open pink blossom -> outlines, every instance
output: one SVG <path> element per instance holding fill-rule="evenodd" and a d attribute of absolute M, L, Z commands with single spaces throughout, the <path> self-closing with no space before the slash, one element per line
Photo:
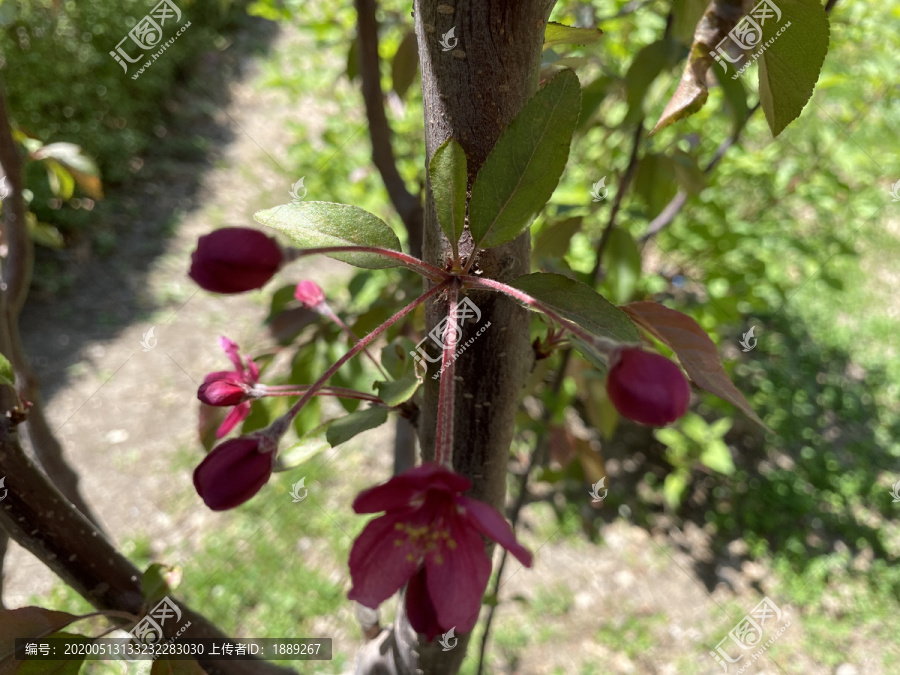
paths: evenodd
<path fill-rule="evenodd" d="M 468 479 L 437 464 L 429 463 L 410 470 L 359 494 L 352 505 L 356 513 L 386 513 L 368 523 L 353 545 L 348 559 L 353 585 L 347 597 L 373 609 L 409 582 L 406 595 L 407 613 L 413 628 L 430 638 L 453 627 L 462 632 L 471 631 L 477 620 L 482 599 L 491 571 L 491 562 L 481 535 L 485 535 L 505 548 L 528 568 L 532 562 L 532 555 L 517 542 L 511 528 L 501 514 L 489 504 L 462 495 L 472 486 Z"/>
<path fill-rule="evenodd" d="M 271 476 L 275 452 L 260 452 L 262 440 L 252 437 L 241 437 L 226 441 L 212 450 L 196 468 L 193 475 L 193 482 L 198 493 L 209 508 L 216 511 L 231 509 L 245 502 L 255 495 L 267 482 Z"/>
<path fill-rule="evenodd" d="M 661 355 L 636 348 L 624 348 L 613 355 L 607 382 L 607 391 L 610 399 L 621 415 L 640 423 L 652 426 L 664 426 L 683 416 L 688 410 L 690 399 L 690 387 L 680 368 L 673 362 Z"/>
<path fill-rule="evenodd" d="M 216 433 L 216 438 L 222 438 L 249 415 L 254 388 L 258 383 L 259 369 L 252 359 L 246 356 L 246 367 L 238 352 L 239 348 L 237 344 L 223 336 L 220 340 L 220 344 L 236 368 L 232 371 L 219 371 L 208 374 L 198 389 L 198 399 L 209 405 L 218 406 L 233 406 Z"/>
<path fill-rule="evenodd" d="M 272 278 L 284 262 L 284 254 L 275 239 L 256 229 L 240 227 L 220 228 L 199 238 L 196 250 L 192 254 L 192 261 L 189 276 L 205 290 L 227 294 L 239 293 L 260 288 Z"/>

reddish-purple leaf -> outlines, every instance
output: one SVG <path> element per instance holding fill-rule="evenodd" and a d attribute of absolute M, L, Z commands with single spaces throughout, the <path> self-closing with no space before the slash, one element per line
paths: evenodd
<path fill-rule="evenodd" d="M 707 334 L 691 317 L 654 302 L 633 302 L 621 308 L 642 328 L 673 350 L 693 382 L 698 386 L 735 405 L 754 421 L 771 431 L 753 410 L 743 395 L 733 384 L 722 366 L 717 348 Z"/>

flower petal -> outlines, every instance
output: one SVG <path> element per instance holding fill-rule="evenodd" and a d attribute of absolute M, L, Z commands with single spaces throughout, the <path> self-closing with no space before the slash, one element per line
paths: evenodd
<path fill-rule="evenodd" d="M 396 509 L 406 506 L 416 497 L 429 490 L 436 490 L 456 493 L 468 490 L 471 486 L 470 480 L 461 475 L 453 472 L 440 465 L 433 463 L 425 463 L 390 479 L 385 483 L 370 488 L 360 493 L 354 501 L 353 508 L 356 513 L 374 513 Z"/>
<path fill-rule="evenodd" d="M 395 523 L 400 520 L 394 515 L 384 515 L 369 522 L 353 544 L 349 558 L 349 566 L 353 585 L 347 597 L 373 609 L 401 588 L 414 573 L 420 562 L 420 558 L 415 549 L 404 539 L 396 537 Z M 408 511 L 400 513 L 404 518 L 408 517 Z M 401 541 L 403 545 L 397 545 L 395 541 Z"/>
<path fill-rule="evenodd" d="M 405 605 L 407 616 L 410 624 L 417 633 L 424 634 L 428 641 L 433 641 L 436 636 L 444 633 L 450 629 L 442 627 L 438 622 L 435 608 L 427 591 L 427 578 L 425 566 L 420 566 L 416 573 L 411 577 L 406 588 Z"/>
<path fill-rule="evenodd" d="M 235 342 L 224 336 L 220 336 L 220 346 L 234 365 L 237 372 L 242 373 L 244 368 L 239 353 L 239 346 Z"/>
<path fill-rule="evenodd" d="M 216 437 L 221 438 L 225 436 L 238 424 L 248 417 L 251 409 L 251 403 L 247 401 L 234 406 L 216 432 Z"/>
<path fill-rule="evenodd" d="M 532 554 L 517 541 L 510 526 L 502 515 L 494 508 L 488 504 L 465 496 L 457 497 L 457 503 L 465 509 L 464 518 L 475 528 L 489 538 L 496 542 L 512 554 L 526 567 L 532 567 Z"/>
<path fill-rule="evenodd" d="M 430 553 L 426 558 L 428 591 L 435 608 L 439 624 L 456 628 L 459 633 L 471 631 L 479 616 L 481 601 L 491 573 L 491 562 L 486 553 L 484 542 L 477 532 L 462 518 L 450 517 L 450 536 L 456 545 L 451 549 L 445 545 L 438 553 Z"/>

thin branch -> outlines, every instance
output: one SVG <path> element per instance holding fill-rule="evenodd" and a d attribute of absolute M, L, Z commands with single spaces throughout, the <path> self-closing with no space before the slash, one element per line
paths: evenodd
<path fill-rule="evenodd" d="M 449 278 L 450 274 L 414 256 L 390 249 L 366 246 L 335 246 L 331 247 L 302 248 L 287 248 L 286 253 L 287 263 L 308 255 L 346 252 L 351 253 L 368 253 L 394 259 L 410 269 L 436 282 Z"/>
<path fill-rule="evenodd" d="M 594 280 L 595 285 L 601 282 L 604 276 L 602 265 L 602 256 L 612 231 L 625 194 L 628 190 L 636 172 L 638 161 L 638 152 L 644 129 L 644 118 L 641 117 L 635 130 L 632 141 L 632 147 L 627 168 L 615 197 L 607 224 L 603 231 L 597 246 L 595 265 L 591 275 Z"/>
<path fill-rule="evenodd" d="M 576 336 L 604 353 L 608 353 L 612 350 L 620 346 L 620 343 L 595 335 L 585 330 L 578 325 L 562 316 L 549 306 L 530 295 L 520 290 L 501 282 L 486 278 L 465 275 L 460 278 L 465 288 L 488 290 L 505 294 L 529 307 L 545 314 L 551 319 Z"/>
<path fill-rule="evenodd" d="M 372 146 L 372 159 L 381 176 L 391 200 L 407 230 L 411 250 L 414 255 L 421 255 L 423 220 L 423 208 L 419 197 L 409 192 L 397 168 L 392 145 L 392 131 L 385 112 L 383 91 L 381 85 L 378 28 L 376 14 L 377 0 L 355 0 L 359 49 L 359 67 L 364 101 Z"/>
<path fill-rule="evenodd" d="M 316 393 L 348 360 L 367 347 L 371 342 L 395 323 L 433 296 L 442 291 L 451 283 L 453 279 L 447 279 L 427 291 L 376 328 L 358 342 L 320 377 L 316 382 L 309 386 L 305 394 L 280 418 L 273 423 L 273 427 L 279 424 L 286 429 L 292 419 L 297 415 L 300 410 Z"/>
<path fill-rule="evenodd" d="M 681 210 L 687 201 L 688 195 L 685 190 L 680 189 L 677 193 L 648 226 L 644 234 L 640 237 L 639 242 L 644 243 L 670 224 Z M 727 151 L 736 144 L 753 114 L 762 106 L 757 102 L 749 111 L 743 122 L 736 128 L 728 138 L 721 142 L 712 158 L 703 170 L 705 174 L 709 174 L 723 158 Z"/>
<path fill-rule="evenodd" d="M 17 403 L 15 393 L 10 387 L 0 385 L 0 474 L 8 476 L 8 493 L 0 510 L 0 526 L 18 543 L 34 555 L 96 608 L 108 614 L 124 627 L 132 623 L 127 617 L 140 616 L 147 611 L 141 592 L 141 572 L 115 548 L 112 544 L 44 475 L 26 455 L 19 443 L 16 425 L 4 413 Z M 208 673 L 223 675 L 289 675 L 295 672 L 263 661 L 217 661 L 202 657 L 198 660 Z M 164 626 L 165 637 L 173 637 L 180 626 L 187 626 L 181 637 L 193 639 L 202 638 L 230 639 L 205 617 L 188 607 L 180 599 L 176 601 L 183 614 L 182 624 Z"/>
<path fill-rule="evenodd" d="M 447 320 L 443 337 L 444 342 L 440 374 L 441 378 L 439 392 L 435 441 L 435 461 L 452 469 L 455 390 L 455 355 L 457 344 L 457 335 L 458 325 L 456 321 L 458 292 L 458 283 L 451 283 L 449 290 L 449 296 Z"/>

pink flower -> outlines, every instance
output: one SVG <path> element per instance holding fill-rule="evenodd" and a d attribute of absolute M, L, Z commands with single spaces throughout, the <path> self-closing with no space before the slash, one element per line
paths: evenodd
<path fill-rule="evenodd" d="M 624 348 L 613 355 L 607 382 L 607 391 L 610 399 L 620 414 L 639 423 L 654 426 L 663 426 L 683 416 L 688 410 L 690 399 L 690 387 L 680 368 L 672 361 L 660 355 L 637 348 Z"/>
<path fill-rule="evenodd" d="M 258 384 L 259 368 L 248 356 L 246 368 L 238 352 L 238 344 L 223 336 L 219 339 L 222 347 L 235 367 L 235 371 L 219 371 L 208 374 L 199 388 L 197 396 L 204 403 L 214 406 L 234 406 L 216 432 L 216 438 L 222 438 L 249 415 L 251 407 L 251 399 L 255 398 L 254 387 Z"/>
<path fill-rule="evenodd" d="M 325 302 L 325 298 L 324 293 L 321 288 L 315 282 L 309 281 L 302 281 L 297 284 L 295 291 L 295 298 L 302 303 L 305 308 L 310 309 L 315 309 L 321 304 Z"/>
<path fill-rule="evenodd" d="M 262 287 L 271 279 L 281 266 L 284 259 L 282 251 L 276 241 L 262 232 L 251 228 L 221 228 L 200 238 L 196 249 L 192 254 L 192 262 L 189 275 L 198 285 L 209 291 L 228 294 L 244 292 Z"/>
<path fill-rule="evenodd" d="M 231 509 L 245 502 L 255 495 L 267 482 L 272 472 L 275 452 L 260 452 L 261 440 L 257 438 L 241 437 L 226 441 L 212 450 L 196 468 L 193 475 L 194 486 L 200 496 L 209 508 L 215 511 Z"/>
<path fill-rule="evenodd" d="M 429 463 L 408 471 L 359 494 L 353 504 L 355 513 L 386 513 L 368 523 L 351 548 L 349 564 L 353 585 L 347 597 L 373 609 L 408 582 L 406 604 L 411 626 L 429 639 L 455 626 L 460 633 L 470 631 L 477 621 L 482 599 L 491 571 L 491 562 L 485 550 L 483 534 L 503 546 L 527 567 L 531 567 L 532 555 L 517 542 L 511 528 L 500 513 L 489 504 L 461 495 L 472 486 L 468 479 L 437 464 Z"/>

